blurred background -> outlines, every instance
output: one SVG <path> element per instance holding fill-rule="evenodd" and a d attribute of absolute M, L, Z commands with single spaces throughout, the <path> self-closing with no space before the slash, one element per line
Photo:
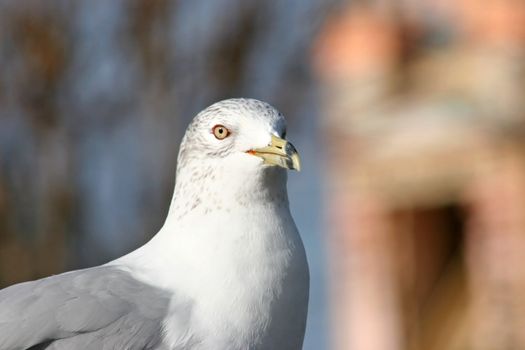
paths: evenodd
<path fill-rule="evenodd" d="M 187 124 L 197 112 L 219 99 L 242 96 L 262 99 L 276 106 L 289 120 L 289 137 L 300 151 L 305 169 L 288 177 L 292 211 L 305 242 L 312 276 L 311 297 L 305 349 L 395 350 L 470 349 L 525 349 L 525 100 L 525 0 L 285 0 L 281 1 L 233 0 L 148 0 L 74 1 L 0 0 L 0 286 L 106 262 L 143 244 L 162 226 L 172 194 L 178 146 Z"/>

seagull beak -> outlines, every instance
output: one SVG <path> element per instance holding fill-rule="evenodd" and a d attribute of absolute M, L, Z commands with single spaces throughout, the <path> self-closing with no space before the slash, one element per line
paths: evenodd
<path fill-rule="evenodd" d="M 287 141 L 272 134 L 271 142 L 268 146 L 247 151 L 247 153 L 257 156 L 263 159 L 265 164 L 274 165 L 289 169 L 300 171 L 301 166 L 299 154 L 293 145 Z"/>

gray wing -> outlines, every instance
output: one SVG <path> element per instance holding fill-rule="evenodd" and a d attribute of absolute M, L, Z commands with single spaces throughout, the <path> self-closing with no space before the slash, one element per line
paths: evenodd
<path fill-rule="evenodd" d="M 0 291 L 0 349 L 129 349 L 162 349 L 162 322 L 168 310 L 170 297 L 166 292 L 136 280 L 129 273 L 114 267 L 102 266 L 94 268 L 70 272 L 35 281 L 18 284 Z"/>

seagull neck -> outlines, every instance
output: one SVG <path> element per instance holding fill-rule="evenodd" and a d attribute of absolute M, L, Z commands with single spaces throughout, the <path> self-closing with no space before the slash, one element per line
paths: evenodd
<path fill-rule="evenodd" d="M 173 197 L 168 216 L 168 220 L 181 220 L 190 213 L 197 212 L 205 214 L 218 210 L 228 212 L 242 208 L 249 208 L 254 205 L 270 205 L 275 204 L 280 205 L 288 203 L 286 188 L 287 175 L 284 169 L 273 167 L 263 167 L 259 166 L 255 168 L 239 169 L 217 166 L 204 166 L 200 164 L 194 167 L 187 166 L 177 173 L 177 178 Z"/>

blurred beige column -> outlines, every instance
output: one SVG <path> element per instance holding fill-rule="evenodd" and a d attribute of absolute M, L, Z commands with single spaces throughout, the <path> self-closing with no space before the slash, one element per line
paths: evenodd
<path fill-rule="evenodd" d="M 332 250 L 335 254 L 332 263 L 334 264 L 333 289 L 334 296 L 333 311 L 335 349 L 373 350 L 393 350 L 402 349 L 400 342 L 400 328 L 402 323 L 399 317 L 395 261 L 392 239 L 396 239 L 392 233 L 388 214 L 380 199 L 366 193 L 360 193 L 355 189 L 344 189 L 332 193 L 331 209 L 333 228 Z"/>
<path fill-rule="evenodd" d="M 325 99 L 324 112 L 325 138 L 327 142 L 329 170 L 328 209 L 333 216 L 330 221 L 332 254 L 331 258 L 332 270 L 331 287 L 333 294 L 332 308 L 333 336 L 335 349 L 370 350 L 396 350 L 404 348 L 400 345 L 402 323 L 399 319 L 398 290 L 392 245 L 388 213 L 381 199 L 354 186 L 352 164 L 354 145 L 350 131 L 352 123 L 364 117 L 363 112 L 387 99 L 392 90 L 393 75 L 400 56 L 399 29 L 395 21 L 365 4 L 352 3 L 327 20 L 325 27 L 321 32 L 314 54 L 317 69 L 324 84 Z"/>
<path fill-rule="evenodd" d="M 495 159 L 492 169 L 475 180 L 468 192 L 467 200 L 471 208 L 467 232 L 467 260 L 471 300 L 471 348 L 478 350 L 525 349 L 525 165 L 523 155 L 516 152 L 517 147 L 503 152 Z"/>

